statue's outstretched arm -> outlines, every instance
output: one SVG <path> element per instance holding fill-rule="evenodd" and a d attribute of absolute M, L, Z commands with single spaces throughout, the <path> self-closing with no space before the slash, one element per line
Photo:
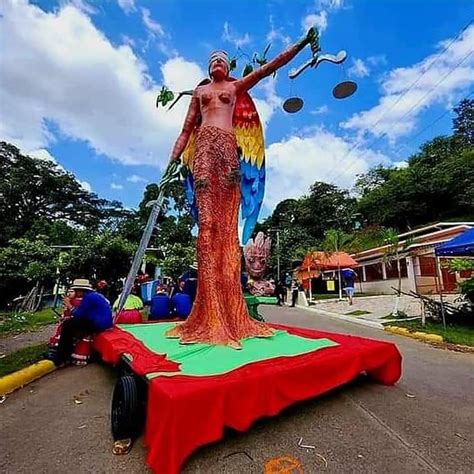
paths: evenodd
<path fill-rule="evenodd" d="M 186 146 L 190 136 L 193 130 L 200 112 L 199 107 L 199 100 L 195 92 L 192 97 L 184 123 L 182 130 L 176 141 L 171 154 L 171 161 L 179 159 Z"/>
<path fill-rule="evenodd" d="M 289 62 L 311 41 L 312 37 L 316 34 L 314 29 L 312 27 L 306 36 L 298 42 L 292 45 L 266 64 L 234 83 L 237 89 L 237 93 L 243 92 L 249 90 L 264 78 L 270 75 Z"/>

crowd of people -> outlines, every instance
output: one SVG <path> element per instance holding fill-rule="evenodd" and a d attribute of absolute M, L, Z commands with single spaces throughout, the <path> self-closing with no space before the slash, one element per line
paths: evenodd
<path fill-rule="evenodd" d="M 183 320 L 190 314 L 197 287 L 197 276 L 195 271 L 191 270 L 185 274 L 175 283 L 170 280 L 152 282 L 156 290 L 149 300 L 144 302 L 141 296 L 143 286 L 150 283 L 148 276 L 140 272 L 130 294 L 119 311 L 120 294 L 116 296 L 113 305 L 109 298 L 115 293 L 111 291 L 111 286 L 103 280 L 96 282 L 94 287 L 88 279 L 76 279 L 68 289 L 63 299 L 63 312 L 55 334 L 50 340 L 49 345 L 51 349 L 46 356 L 59 366 L 72 361 L 80 365 L 86 359 L 87 345 L 91 343 L 93 336 L 111 327 L 115 324 L 135 324 L 147 321 Z"/>
<path fill-rule="evenodd" d="M 132 290 L 119 312 L 120 293 L 117 297 L 116 285 L 110 285 L 102 279 L 93 286 L 87 279 L 76 279 L 66 293 L 63 303 L 63 313 L 56 334 L 50 339 L 50 346 L 55 348 L 49 355 L 56 365 L 61 365 L 73 358 L 79 363 L 84 360 L 77 344 L 91 342 L 91 337 L 117 324 L 135 324 L 150 321 L 183 320 L 190 314 L 197 290 L 197 272 L 195 268 L 191 268 L 174 283 L 170 278 L 154 281 L 141 271 L 138 275 Z M 299 282 L 293 279 L 288 272 L 284 278 L 276 282 L 274 295 L 277 299 L 277 304 L 281 306 L 287 304 L 291 307 L 295 307 L 299 293 L 303 288 Z M 349 304 L 353 303 L 355 272 L 345 268 L 342 272 L 344 290 L 348 298 Z M 147 284 L 154 290 L 150 296 L 143 298 L 146 294 Z M 245 291 L 248 282 L 243 273 L 242 286 Z M 113 294 L 115 296 L 113 305 L 109 302 Z M 286 302 L 288 293 L 292 302 Z"/>

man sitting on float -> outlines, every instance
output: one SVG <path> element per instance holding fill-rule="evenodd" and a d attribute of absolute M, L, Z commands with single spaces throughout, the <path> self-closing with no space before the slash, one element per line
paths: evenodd
<path fill-rule="evenodd" d="M 70 360 L 76 338 L 82 337 L 99 333 L 113 326 L 111 307 L 107 299 L 101 294 L 94 291 L 88 279 L 75 279 L 71 288 L 75 292 L 75 296 L 83 299 L 78 307 L 74 308 L 71 303 L 65 300 L 65 309 L 71 311 L 71 317 L 63 321 L 62 326 L 61 335 L 56 353 L 51 358 L 56 366 L 62 365 Z"/>

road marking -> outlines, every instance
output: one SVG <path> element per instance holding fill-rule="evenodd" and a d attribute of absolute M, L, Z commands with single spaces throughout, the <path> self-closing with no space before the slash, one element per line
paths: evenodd
<path fill-rule="evenodd" d="M 303 467 L 301 462 L 297 459 L 288 455 L 272 458 L 266 461 L 264 467 L 264 474 L 303 474 Z"/>

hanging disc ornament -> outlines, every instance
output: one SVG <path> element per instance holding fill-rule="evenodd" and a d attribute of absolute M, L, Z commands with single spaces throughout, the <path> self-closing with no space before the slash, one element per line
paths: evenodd
<path fill-rule="evenodd" d="M 301 110 L 303 106 L 304 103 L 302 99 L 298 97 L 291 97 L 287 99 L 286 99 L 283 105 L 283 109 L 288 113 L 295 113 Z"/>
<path fill-rule="evenodd" d="M 347 98 L 354 94 L 355 93 L 357 89 L 357 85 L 355 82 L 351 81 L 343 81 L 335 86 L 333 90 L 333 96 L 337 99 L 342 99 Z"/>

